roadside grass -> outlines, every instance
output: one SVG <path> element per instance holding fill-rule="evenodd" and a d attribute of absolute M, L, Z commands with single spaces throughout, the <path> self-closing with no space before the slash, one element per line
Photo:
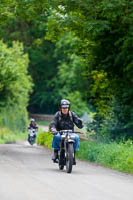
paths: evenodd
<path fill-rule="evenodd" d="M 6 126 L 1 126 L 0 129 L 0 144 L 10 143 L 14 143 L 18 141 L 27 140 L 28 134 L 28 130 L 24 131 L 26 132 L 22 132 L 18 130 L 15 131 L 15 132 L 10 128 L 7 127 L 8 123 L 6 123 Z M 40 125 L 47 125 L 48 127 L 49 123 L 50 122 L 45 122 L 39 121 L 40 122 L 36 122 Z M 43 131 L 41 127 L 39 125 L 38 134 L 42 133 L 42 131 Z"/>
<path fill-rule="evenodd" d="M 120 142 L 119 144 L 115 142 L 108 143 L 104 143 L 93 141 L 87 140 L 83 141 L 83 139 L 80 143 L 79 151 L 77 151 L 76 156 L 77 158 L 88 161 L 97 163 L 103 166 L 108 167 L 115 170 L 128 173 L 133 174 L 133 141 L 129 140 L 126 142 Z M 51 132 L 43 132 L 38 135 L 37 142 L 38 145 L 44 145 L 51 149 L 52 139 L 53 136 L 49 133 Z"/>
<path fill-rule="evenodd" d="M 20 131 L 14 132 L 9 129 L 5 127 L 1 127 L 0 130 L 0 144 L 9 143 L 14 143 L 21 140 L 25 140 L 27 138 L 27 134 L 26 133 L 18 132 Z"/>
<path fill-rule="evenodd" d="M 16 106 L 12 107 L 8 107 L 8 106 L 0 110 L 0 144 L 7 143 L 13 143 L 21 140 L 25 140 L 27 137 L 27 131 L 28 115 L 26 109 L 18 109 L 18 107 Z"/>
<path fill-rule="evenodd" d="M 80 145 L 79 151 L 77 153 L 77 157 L 81 159 L 87 160 L 93 162 L 95 162 L 106 167 L 108 167 L 119 171 L 133 174 L 133 144 L 131 140 L 126 141 L 128 142 L 122 143 L 122 142 L 118 144 L 119 143 L 114 142 L 106 144 L 107 143 L 103 143 L 88 141 L 82 141 Z"/>
<path fill-rule="evenodd" d="M 49 123 L 51 122 L 47 121 L 37 121 L 37 124 L 40 125 L 49 126 Z"/>
<path fill-rule="evenodd" d="M 42 145 L 46 146 L 50 149 L 52 149 L 51 144 L 52 146 L 52 138 L 53 138 L 52 134 L 49 133 L 51 132 L 42 132 L 44 133 L 39 133 L 37 139 L 37 143 L 38 145 Z"/>

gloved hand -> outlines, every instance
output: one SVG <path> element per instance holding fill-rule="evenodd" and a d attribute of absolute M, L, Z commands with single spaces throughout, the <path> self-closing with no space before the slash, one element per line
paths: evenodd
<path fill-rule="evenodd" d="M 50 130 L 52 134 L 57 132 L 58 131 L 54 128 L 51 128 Z"/>

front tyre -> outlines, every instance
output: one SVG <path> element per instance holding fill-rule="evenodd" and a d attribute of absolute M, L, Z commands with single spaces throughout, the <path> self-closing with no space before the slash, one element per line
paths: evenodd
<path fill-rule="evenodd" d="M 68 146 L 68 151 L 66 157 L 66 169 L 67 173 L 71 173 L 72 171 L 73 159 L 74 151 L 73 147 L 73 143 L 69 143 Z"/>
<path fill-rule="evenodd" d="M 59 160 L 59 169 L 62 170 L 64 169 L 65 161 L 65 154 L 64 150 L 62 150 L 60 151 Z"/>
<path fill-rule="evenodd" d="M 59 165 L 59 169 L 62 170 L 64 169 L 64 165 Z"/>
<path fill-rule="evenodd" d="M 35 142 L 35 137 L 29 137 L 28 141 L 32 146 Z"/>

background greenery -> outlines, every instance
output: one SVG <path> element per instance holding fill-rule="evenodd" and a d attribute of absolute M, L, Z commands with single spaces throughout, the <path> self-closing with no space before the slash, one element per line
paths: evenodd
<path fill-rule="evenodd" d="M 24 132 L 26 129 L 28 121 L 28 112 L 39 113 L 54 114 L 58 109 L 58 104 L 61 98 L 68 98 L 71 102 L 71 109 L 81 116 L 86 112 L 92 117 L 88 124 L 88 130 L 97 140 L 104 141 L 115 141 L 119 142 L 133 138 L 133 62 L 133 0 L 128 1 L 126 0 L 77 0 L 50 0 L 37 0 L 39 1 L 32 0 L 28 1 L 24 0 L 2 0 L 0 3 L 0 128 L 7 128 L 11 131 L 15 132 L 19 131 Z"/>
<path fill-rule="evenodd" d="M 127 139 L 133 137 L 132 110 L 133 83 L 132 78 L 132 61 L 133 59 L 132 54 L 133 48 L 132 44 L 133 16 L 133 1 L 119 0 L 118 1 L 112 0 L 101 0 L 97 1 L 89 0 L 81 1 L 69 0 L 53 1 L 53 9 L 50 14 L 47 25 L 48 26 L 48 30 L 46 34 L 46 38 L 56 43 L 57 50 L 63 50 L 61 65 L 60 64 L 58 74 L 63 82 L 63 79 L 68 72 L 67 68 L 69 68 L 70 73 L 65 85 L 65 91 L 69 94 L 71 90 L 74 92 L 79 91 L 82 98 L 87 104 L 92 106 L 95 113 L 94 120 L 90 127 L 102 138 L 107 139 L 119 140 L 122 138 Z M 69 83 L 73 83 L 71 88 Z M 60 90 L 64 92 L 64 87 Z M 76 65 L 76 70 L 74 70 Z"/>
<path fill-rule="evenodd" d="M 43 145 L 49 148 L 50 149 L 52 149 L 52 147 L 51 147 L 53 135 L 51 134 L 49 133 L 51 132 L 43 132 L 39 134 L 37 138 L 37 144 L 39 145 Z"/>
<path fill-rule="evenodd" d="M 129 140 L 128 141 L 124 143 L 122 142 L 118 144 L 119 143 L 114 142 L 106 144 L 107 143 L 102 143 L 87 141 L 81 142 L 79 151 L 77 155 L 78 158 L 87 160 L 93 162 L 95 162 L 99 164 L 116 170 L 133 174 L 133 149 L 132 142 L 133 141 Z"/>
<path fill-rule="evenodd" d="M 28 116 L 27 112 L 27 108 L 29 97 L 29 90 L 31 90 L 32 83 L 31 82 L 31 78 L 28 74 L 28 55 L 24 53 L 23 46 L 21 43 L 17 42 L 13 42 L 11 47 L 10 47 L 1 40 L 0 43 L 0 134 L 2 134 L 1 139 L 5 139 L 6 142 L 8 137 L 8 135 L 10 139 L 9 133 L 13 135 L 13 141 L 16 133 L 16 137 L 18 132 L 24 133 L 26 130 Z M 6 129 L 7 131 L 7 135 L 6 135 L 5 131 Z"/>
<path fill-rule="evenodd" d="M 78 150 L 76 154 L 76 158 L 77 158 L 85 160 L 92 162 L 95 162 L 103 166 L 104 166 L 120 171 L 133 174 L 133 145 L 132 140 L 129 140 L 125 142 L 120 142 L 119 144 L 115 142 L 107 143 L 99 142 L 88 140 L 81 140 L 80 143 L 79 152 Z M 39 134 L 37 138 L 37 144 L 40 145 L 44 145 L 50 149 L 52 149 L 52 139 L 53 135 L 48 132 L 43 132 Z"/>

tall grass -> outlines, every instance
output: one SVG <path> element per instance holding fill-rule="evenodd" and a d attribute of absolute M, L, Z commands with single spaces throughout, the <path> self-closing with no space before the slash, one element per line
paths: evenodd
<path fill-rule="evenodd" d="M 46 146 L 50 149 L 51 149 L 52 139 L 53 135 L 52 137 L 52 133 L 51 135 L 50 132 L 44 132 L 39 134 L 38 133 L 37 142 L 38 145 L 42 145 Z"/>
<path fill-rule="evenodd" d="M 0 110 L 0 143 L 7 143 L 16 142 L 17 140 L 24 139 L 27 137 L 27 132 L 26 134 L 27 126 L 27 118 L 28 120 L 27 111 L 25 109 L 21 110 L 17 109 L 19 108 L 11 107 L 7 107 Z"/>
<path fill-rule="evenodd" d="M 104 166 L 109 167 L 113 169 L 133 174 L 133 144 L 131 140 L 126 141 L 128 142 L 122 143 L 122 142 L 118 144 L 119 143 L 113 142 L 108 144 L 95 142 L 87 141 L 85 141 L 81 142 L 79 152 L 78 150 L 77 157 L 79 158 L 94 162 L 98 163 Z"/>
<path fill-rule="evenodd" d="M 0 128 L 0 144 L 8 143 L 12 143 L 16 142 L 20 140 L 25 140 L 27 137 L 27 133 L 18 132 L 14 132 L 7 128 Z"/>
<path fill-rule="evenodd" d="M 7 107 L 3 109 L 0 112 L 0 127 L 6 127 L 13 131 L 18 131 L 25 132 L 27 127 L 27 123 L 28 117 L 26 109 L 19 109 L 19 107 Z"/>

